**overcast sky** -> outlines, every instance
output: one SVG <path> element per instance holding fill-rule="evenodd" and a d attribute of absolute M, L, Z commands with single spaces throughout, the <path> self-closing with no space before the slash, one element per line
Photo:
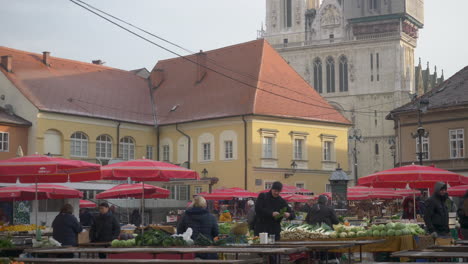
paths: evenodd
<path fill-rule="evenodd" d="M 101 59 L 109 66 L 128 70 L 145 67 L 151 70 L 158 60 L 175 56 L 131 35 L 86 11 L 67 0 L 0 0 L 0 45 L 33 52 L 50 51 L 52 56 L 90 62 L 95 59 Z M 193 51 L 208 50 L 255 39 L 257 30 L 265 19 L 265 0 L 178 0 L 85 0 L 91 4 Z M 425 27 L 420 32 L 416 57 L 421 57 L 424 65 L 429 60 L 432 72 L 434 64 L 438 66 L 438 74 L 444 69 L 446 78 L 453 74 L 468 64 L 468 51 L 465 47 L 468 39 L 466 32 L 468 0 L 447 0 L 441 1 L 425 0 Z M 187 54 L 183 51 L 155 40 L 175 51 Z"/>

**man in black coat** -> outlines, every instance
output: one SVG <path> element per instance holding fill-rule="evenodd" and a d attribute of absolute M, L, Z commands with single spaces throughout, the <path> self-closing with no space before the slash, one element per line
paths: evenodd
<path fill-rule="evenodd" d="M 449 226 L 449 217 L 448 210 L 445 203 L 448 198 L 447 189 L 447 185 L 443 182 L 436 182 L 433 195 L 425 202 L 426 207 L 424 216 L 424 220 L 429 233 L 434 237 L 443 236 L 449 236 L 450 231 Z"/>
<path fill-rule="evenodd" d="M 283 185 L 279 182 L 274 182 L 270 191 L 266 193 L 259 194 L 255 207 L 256 217 L 255 229 L 254 232 L 257 237 L 260 233 L 265 232 L 269 234 L 274 234 L 276 241 L 280 239 L 281 226 L 281 222 L 282 218 L 289 219 L 294 219 L 294 215 L 291 209 L 286 202 L 280 195 Z M 277 217 L 280 215 L 280 211 L 285 208 L 286 211 L 282 217 Z"/>
<path fill-rule="evenodd" d="M 99 205 L 99 209 L 100 213 L 94 220 L 93 224 L 90 231 L 90 238 L 91 242 L 109 242 L 115 239 L 117 239 L 120 233 L 120 226 L 117 220 L 114 216 L 109 210 L 109 204 L 104 202 Z"/>
<path fill-rule="evenodd" d="M 309 211 L 306 217 L 306 222 L 311 225 L 315 225 L 324 223 L 331 227 L 332 227 L 340 222 L 339 221 L 334 210 L 331 208 L 327 206 L 328 198 L 324 195 L 320 195 L 318 199 L 318 204 L 314 205 Z"/>

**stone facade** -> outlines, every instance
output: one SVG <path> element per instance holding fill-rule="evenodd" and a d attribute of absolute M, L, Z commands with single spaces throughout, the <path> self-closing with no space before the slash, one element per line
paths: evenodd
<path fill-rule="evenodd" d="M 358 135 L 359 140 L 356 145 L 358 176 L 364 176 L 374 172 L 394 167 L 394 139 L 393 123 L 385 120 L 386 114 L 393 109 L 408 102 L 411 94 L 415 93 L 415 78 L 414 51 L 417 42 L 418 32 L 424 22 L 423 11 L 424 2 L 420 0 L 395 0 L 391 1 L 381 0 L 266 0 L 266 31 L 260 32 L 262 37 L 266 38 L 295 69 L 307 81 L 333 105 L 354 123 L 354 128 L 350 130 L 350 136 Z M 354 140 L 350 140 L 349 152 L 350 164 L 354 164 Z M 355 175 L 354 168 L 350 166 L 353 170 L 353 180 Z"/>

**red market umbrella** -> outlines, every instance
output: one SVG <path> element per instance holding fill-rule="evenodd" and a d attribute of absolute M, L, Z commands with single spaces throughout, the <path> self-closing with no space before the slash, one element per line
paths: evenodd
<path fill-rule="evenodd" d="M 198 172 L 184 168 L 173 164 L 145 159 L 138 159 L 140 160 L 125 161 L 107 165 L 102 167 L 102 173 L 103 179 L 110 180 L 126 180 L 128 177 L 135 181 L 168 181 L 172 179 L 199 179 Z"/>
<path fill-rule="evenodd" d="M 436 182 L 444 182 L 452 186 L 468 184 L 468 178 L 453 172 L 429 166 L 412 165 L 408 165 L 379 172 L 363 177 L 358 180 L 359 185 L 376 187 L 397 188 L 405 188 L 409 187 L 413 189 L 432 188 Z"/>
<path fill-rule="evenodd" d="M 93 208 L 97 207 L 96 203 L 86 200 L 80 200 L 79 203 L 79 207 L 82 208 Z"/>
<path fill-rule="evenodd" d="M 254 198 L 258 196 L 258 194 L 253 192 L 250 192 L 246 190 L 239 188 L 236 187 L 232 188 L 215 189 L 212 193 L 205 193 L 207 192 L 196 194 L 203 197 L 208 200 L 231 200 L 234 198 Z"/>
<path fill-rule="evenodd" d="M 50 199 L 65 199 L 78 198 L 82 198 L 84 194 L 80 191 L 69 187 L 59 185 L 45 184 L 38 184 L 37 187 L 38 191 L 47 193 L 49 195 Z M 34 184 L 33 186 L 28 186 L 31 188 L 35 188 Z"/>
<path fill-rule="evenodd" d="M 143 183 L 138 183 L 134 184 L 121 184 L 114 187 L 98 194 L 96 196 L 97 199 L 108 199 L 129 198 L 134 198 L 141 199 L 143 195 L 143 189 L 144 191 L 144 198 L 166 198 L 170 196 L 170 191 L 166 189 L 156 186 L 147 184 L 143 186 Z"/>
<path fill-rule="evenodd" d="M 75 160 L 70 160 L 62 158 L 39 155 L 32 155 L 4 160 L 0 161 L 0 182 L 5 183 L 15 183 L 18 181 L 22 183 L 42 183 L 73 182 L 100 180 L 101 178 L 100 165 L 83 161 Z"/>
<path fill-rule="evenodd" d="M 191 179 L 198 180 L 199 176 L 197 172 L 173 164 L 145 159 L 141 159 L 137 160 L 125 161 L 107 165 L 102 167 L 102 174 L 104 179 L 111 180 L 125 180 L 129 178 L 135 181 L 142 181 L 142 193 L 144 193 L 143 189 L 144 187 L 144 181 L 169 181 L 172 179 Z M 141 207 L 143 219 L 142 224 L 144 221 L 144 200 L 143 198 Z"/>
<path fill-rule="evenodd" d="M 313 192 L 307 189 L 295 187 L 296 186 L 287 185 L 283 185 L 283 190 L 282 188 L 281 194 L 302 194 L 306 193 L 309 194 L 313 194 Z M 267 190 L 260 191 L 260 193 L 265 193 L 270 191 L 270 189 L 265 189 Z"/>
<path fill-rule="evenodd" d="M 348 196 L 355 200 L 360 200 L 359 196 L 359 195 L 363 195 L 362 199 L 361 200 L 364 200 L 364 196 L 367 196 L 366 199 L 398 199 L 402 198 L 402 195 L 397 193 L 394 189 L 388 188 L 373 188 L 362 186 L 354 186 L 356 187 L 352 187 L 348 188 L 347 193 L 348 191 Z"/>
<path fill-rule="evenodd" d="M 0 161 L 0 182 L 5 183 L 15 183 L 18 181 L 22 183 L 35 183 L 36 199 L 37 201 L 38 183 L 67 182 L 76 182 L 97 180 L 101 179 L 100 165 L 83 161 L 75 160 L 70 160 L 62 158 L 39 155 L 30 155 L 32 156 L 27 156 L 9 159 Z M 35 209 L 36 226 L 38 226 L 38 208 Z"/>
<path fill-rule="evenodd" d="M 356 193 L 347 193 L 347 200 L 364 200 L 371 199 L 369 195 L 361 193 L 362 194 Z M 332 194 L 330 192 L 326 192 L 314 197 L 314 198 L 312 199 L 317 200 L 320 195 L 324 195 L 328 197 L 328 199 L 330 199 L 332 198 Z"/>
<path fill-rule="evenodd" d="M 448 188 L 448 190 L 449 196 L 459 197 L 463 197 L 466 193 L 468 190 L 468 185 L 459 185 L 461 186 L 457 186 Z"/>
<path fill-rule="evenodd" d="M 302 195 L 298 194 L 286 194 L 284 195 L 280 195 L 288 202 L 300 202 L 304 203 L 314 198 L 313 196 Z"/>
<path fill-rule="evenodd" d="M 34 200 L 36 196 L 36 192 L 34 188 L 29 187 L 17 186 L 7 186 L 9 187 L 4 187 L 0 188 L 0 201 L 27 201 Z M 49 197 L 46 192 L 38 192 L 37 197 L 38 200 L 42 200 L 50 198 Z"/>

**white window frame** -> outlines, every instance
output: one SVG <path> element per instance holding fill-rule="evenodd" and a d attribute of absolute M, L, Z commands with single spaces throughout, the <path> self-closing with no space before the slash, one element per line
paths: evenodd
<path fill-rule="evenodd" d="M 231 130 L 225 130 L 220 134 L 219 139 L 219 159 L 222 160 L 226 161 L 237 160 L 238 156 L 237 155 L 238 149 L 237 147 L 238 143 L 237 138 L 237 134 L 235 131 Z M 227 148 L 226 142 L 228 142 L 231 141 L 232 143 L 232 147 L 229 151 Z M 227 155 L 231 153 L 232 151 L 232 155 Z"/>
<path fill-rule="evenodd" d="M 294 160 L 304 160 L 304 148 L 305 140 L 300 138 L 294 138 Z"/>
<path fill-rule="evenodd" d="M 146 159 L 154 160 L 152 159 L 154 159 L 154 147 L 151 145 L 146 145 Z"/>
<path fill-rule="evenodd" d="M 166 144 L 162 146 L 162 161 L 166 162 L 170 162 L 170 146 L 167 144 Z"/>
<path fill-rule="evenodd" d="M 264 189 L 267 190 L 271 189 L 274 182 L 275 181 L 264 181 Z"/>
<path fill-rule="evenodd" d="M 9 152 L 10 140 L 9 132 L 0 132 L 0 152 Z"/>
<path fill-rule="evenodd" d="M 201 186 L 195 186 L 194 189 L 194 194 L 198 194 L 202 192 L 203 191 L 203 187 Z"/>
<path fill-rule="evenodd" d="M 70 156 L 73 157 L 79 157 L 81 158 L 88 157 L 88 145 L 89 140 L 88 136 L 84 133 L 79 131 L 73 133 L 70 137 Z"/>
<path fill-rule="evenodd" d="M 233 158 L 233 141 L 231 140 L 225 140 L 224 143 L 224 159 L 227 160 L 232 160 Z"/>
<path fill-rule="evenodd" d="M 321 156 L 322 162 L 336 162 L 336 153 L 335 142 L 336 136 L 332 135 L 327 135 L 323 134 L 321 135 L 322 145 L 322 152 L 321 150 L 322 158 Z M 327 149 L 327 144 L 330 144 L 328 148 Z M 328 150 L 329 155 L 326 155 Z"/>
<path fill-rule="evenodd" d="M 96 158 L 101 159 L 112 159 L 112 138 L 108 135 L 103 134 L 105 135 L 99 135 L 96 139 Z"/>
<path fill-rule="evenodd" d="M 450 159 L 456 159 L 463 158 L 465 157 L 464 152 L 465 151 L 464 146 L 464 131 L 463 127 L 458 129 L 450 129 L 449 132 L 449 141 L 450 155 Z M 455 139 L 452 139 L 452 134 L 455 134 Z M 453 147 L 453 143 L 455 143 L 455 148 Z M 459 137 L 459 136 L 461 135 L 461 141 Z M 455 154 L 454 156 L 454 152 L 455 150 Z"/>
<path fill-rule="evenodd" d="M 423 151 L 423 160 L 430 160 L 430 142 L 429 137 L 422 137 Z M 419 150 L 419 138 L 417 138 L 415 139 L 416 143 L 416 160 L 419 160 L 419 154 L 418 156 Z"/>
<path fill-rule="evenodd" d="M 215 145 L 214 136 L 210 133 L 202 133 L 198 138 L 198 161 L 201 163 L 211 162 L 215 160 L 215 154 L 216 156 L 215 149 Z M 207 147 L 208 145 L 210 149 L 205 151 L 205 143 Z"/>
<path fill-rule="evenodd" d="M 301 188 L 305 189 L 306 187 L 306 186 L 305 182 L 295 182 L 295 187 L 297 188 Z M 297 186 L 300 185 L 302 186 Z"/>
<path fill-rule="evenodd" d="M 203 156 L 202 160 L 205 161 L 211 161 L 212 159 L 211 147 L 211 143 L 209 142 L 205 142 L 203 143 L 202 144 L 203 152 Z"/>
<path fill-rule="evenodd" d="M 122 138 L 121 137 L 119 144 L 119 151 L 121 156 L 123 160 L 134 160 L 135 158 L 136 143 L 134 139 L 132 137 L 126 136 Z"/>
<path fill-rule="evenodd" d="M 262 139 L 262 158 L 267 159 L 273 159 L 274 157 L 274 153 L 275 137 L 273 136 L 263 136 Z"/>
<path fill-rule="evenodd" d="M 189 185 L 165 185 L 167 186 L 163 186 L 163 188 L 170 190 L 170 195 L 168 199 L 183 200 L 189 200 L 189 192 L 190 188 Z M 181 199 L 181 197 L 185 198 L 186 199 Z"/>

